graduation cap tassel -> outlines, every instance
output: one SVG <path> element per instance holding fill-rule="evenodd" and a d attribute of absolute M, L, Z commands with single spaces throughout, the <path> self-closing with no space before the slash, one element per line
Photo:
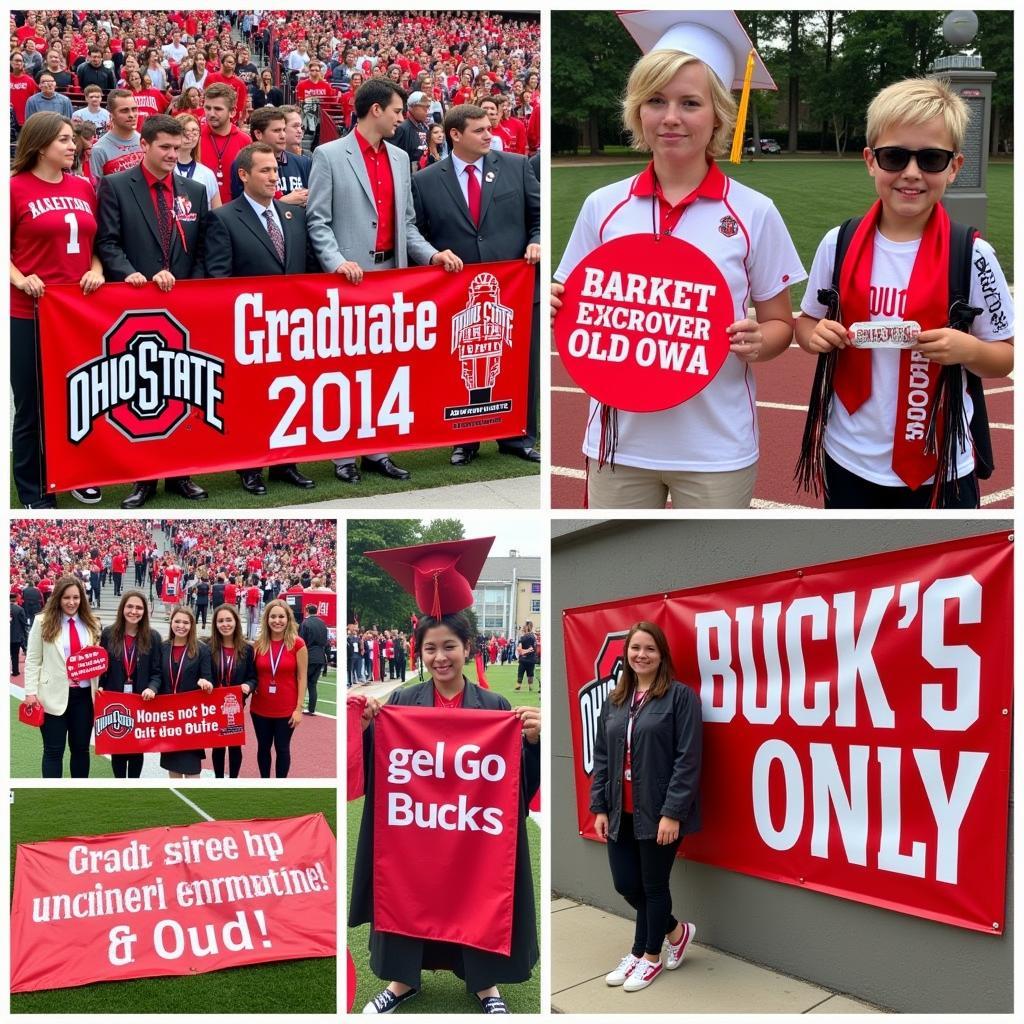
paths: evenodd
<path fill-rule="evenodd" d="M 442 614 L 440 590 L 440 571 L 433 573 L 433 580 L 434 588 L 430 614 L 432 618 L 439 620 L 442 618 Z"/>
<path fill-rule="evenodd" d="M 946 507 L 943 498 L 945 481 L 957 484 L 957 458 L 960 450 L 966 447 L 967 439 L 964 410 L 962 370 L 959 365 L 942 366 L 939 376 L 935 399 L 925 438 L 925 450 L 927 454 L 936 454 L 937 462 L 931 497 L 931 507 L 936 508 Z"/>
<path fill-rule="evenodd" d="M 598 462 L 599 469 L 607 463 L 614 469 L 618 435 L 617 408 L 602 404 L 600 408 L 600 432 Z"/>
<path fill-rule="evenodd" d="M 747 116 L 752 79 L 755 67 L 755 52 L 752 48 L 748 54 L 732 144 L 730 156 L 730 162 L 739 165 L 742 161 L 742 144 Z M 758 145 L 757 139 L 754 147 Z"/>
<path fill-rule="evenodd" d="M 799 487 L 818 496 L 824 489 L 823 439 L 834 394 L 834 377 L 839 350 L 833 349 L 825 353 L 819 353 L 809 400 L 800 453 L 795 475 Z M 828 307 L 827 318 L 836 320 L 839 315 L 839 295 L 834 289 L 819 290 L 818 300 Z"/>

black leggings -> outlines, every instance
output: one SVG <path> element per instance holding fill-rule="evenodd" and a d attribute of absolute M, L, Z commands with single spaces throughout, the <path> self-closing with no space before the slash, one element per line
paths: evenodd
<path fill-rule="evenodd" d="M 144 760 L 144 754 L 113 754 L 110 759 L 114 778 L 140 778 Z"/>
<path fill-rule="evenodd" d="M 69 689 L 67 709 L 60 715 L 45 713 L 41 731 L 43 745 L 42 778 L 61 778 L 63 774 L 63 762 L 65 747 L 70 748 L 70 778 L 88 778 L 90 765 L 90 742 L 93 724 L 93 708 L 91 688 L 74 686 Z"/>
<path fill-rule="evenodd" d="M 38 364 L 38 343 L 34 319 L 11 317 L 10 368 L 14 407 L 14 414 L 11 440 L 14 483 L 20 502 L 26 505 L 38 503 L 47 495 L 44 465 L 40 388 Z"/>
<path fill-rule="evenodd" d="M 290 766 L 290 744 L 293 732 L 289 718 L 271 718 L 252 713 L 251 717 L 257 740 L 257 763 L 261 778 L 271 778 L 271 749 L 273 748 L 276 755 L 275 775 L 279 778 L 287 778 Z"/>
<path fill-rule="evenodd" d="M 905 487 L 883 486 L 864 479 L 841 466 L 826 454 L 824 462 L 825 480 L 825 507 L 829 509 L 839 508 L 858 509 L 926 509 L 931 507 L 932 484 L 924 484 L 916 490 Z M 944 509 L 975 509 L 980 507 L 980 493 L 977 475 L 972 472 L 969 476 L 944 484 Z"/>
<path fill-rule="evenodd" d="M 238 778 L 242 761 L 242 747 L 233 746 L 227 748 L 221 747 L 211 749 L 211 758 L 216 778 L 225 778 L 225 751 L 227 751 L 227 761 L 230 778 Z M 268 770 L 269 768 L 269 750 L 268 752 Z"/>
<path fill-rule="evenodd" d="M 608 857 L 615 889 L 636 911 L 636 926 L 632 952 L 634 956 L 660 953 L 665 937 L 675 929 L 678 923 L 671 913 L 670 873 L 680 841 L 667 845 L 658 845 L 655 839 L 636 840 L 633 833 L 633 815 L 623 812 L 617 840 L 607 839 Z"/>

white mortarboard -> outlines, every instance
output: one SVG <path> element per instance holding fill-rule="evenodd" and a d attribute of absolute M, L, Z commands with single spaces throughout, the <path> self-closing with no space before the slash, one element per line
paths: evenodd
<path fill-rule="evenodd" d="M 755 48 L 734 11 L 679 11 L 642 11 L 617 11 L 620 20 L 645 54 L 658 49 L 672 49 L 691 54 L 709 66 L 728 89 L 742 89 L 748 54 Z M 777 86 L 756 51 L 751 88 L 776 90 Z"/>

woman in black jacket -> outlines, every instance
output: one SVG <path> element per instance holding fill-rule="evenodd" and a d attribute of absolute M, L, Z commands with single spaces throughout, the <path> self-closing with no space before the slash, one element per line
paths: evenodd
<path fill-rule="evenodd" d="M 222 604 L 214 614 L 211 637 L 204 642 L 209 649 L 214 687 L 240 685 L 245 699 L 256 689 L 256 671 L 253 647 L 245 640 L 238 610 L 232 605 Z M 225 750 L 227 750 L 228 769 L 230 778 L 238 778 L 242 761 L 242 746 L 211 748 L 211 757 L 216 778 L 225 778 Z"/>
<path fill-rule="evenodd" d="M 602 707 L 598 724 L 590 802 L 598 836 L 606 840 L 614 887 L 637 912 L 633 948 L 605 978 L 607 985 L 622 985 L 625 991 L 638 991 L 651 983 L 663 970 L 677 968 L 696 930 L 692 924 L 678 921 L 671 914 L 670 871 L 683 835 L 700 830 L 699 790 L 702 742 L 700 701 L 695 691 L 675 681 L 667 641 L 660 627 L 641 620 L 628 631 L 624 648 L 626 661 L 617 684 Z M 662 943 L 666 945 L 665 962 L 661 960 Z"/>
<path fill-rule="evenodd" d="M 162 644 L 159 635 L 151 629 L 148 604 L 143 593 L 137 590 L 129 590 L 124 593 L 117 608 L 114 623 L 102 629 L 99 645 L 108 652 L 109 663 L 106 671 L 99 679 L 98 688 L 114 692 L 142 694 L 146 690 L 159 691 L 161 679 L 160 661 L 162 652 Z M 116 778 L 139 778 L 143 767 L 144 754 L 111 754 L 112 771 Z"/>

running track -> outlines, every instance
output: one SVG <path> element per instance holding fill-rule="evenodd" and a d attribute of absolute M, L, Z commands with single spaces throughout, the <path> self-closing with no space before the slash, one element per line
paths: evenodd
<path fill-rule="evenodd" d="M 757 384 L 761 460 L 753 507 L 820 508 L 822 503 L 812 495 L 797 491 L 793 478 L 815 364 L 815 360 L 794 345 L 775 361 L 754 368 Z M 585 491 L 584 458 L 580 450 L 589 401 L 571 379 L 553 350 L 551 373 L 551 418 L 557 429 L 551 431 L 551 502 L 553 508 L 582 508 Z M 984 381 L 996 464 L 994 475 L 982 484 L 982 507 L 997 509 L 1013 507 L 1013 382 L 1009 377 Z"/>

